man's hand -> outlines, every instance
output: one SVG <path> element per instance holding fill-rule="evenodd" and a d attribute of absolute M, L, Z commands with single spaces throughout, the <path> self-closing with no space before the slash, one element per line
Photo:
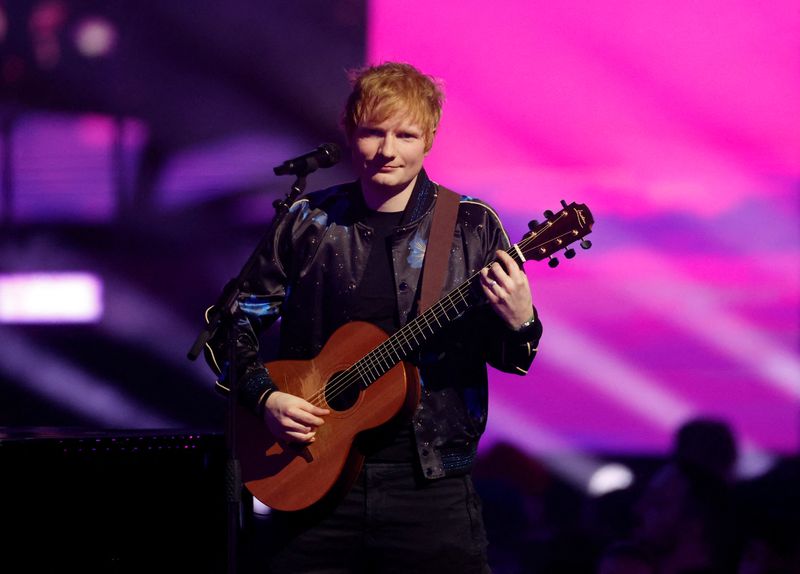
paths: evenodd
<path fill-rule="evenodd" d="M 324 423 L 322 416 L 328 415 L 331 411 L 313 405 L 300 397 L 275 390 L 267 399 L 264 410 L 264 419 L 270 432 L 277 440 L 285 442 L 314 442 L 317 428 Z"/>
<path fill-rule="evenodd" d="M 489 303 L 496 313 L 514 330 L 518 330 L 520 326 L 531 318 L 532 310 L 532 303 L 530 287 L 526 274 L 514 260 L 505 251 L 497 250 L 498 261 L 481 271 L 481 285 Z"/>

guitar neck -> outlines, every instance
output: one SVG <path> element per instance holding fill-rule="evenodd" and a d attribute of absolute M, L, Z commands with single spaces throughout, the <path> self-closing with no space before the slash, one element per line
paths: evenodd
<path fill-rule="evenodd" d="M 483 300 L 483 294 L 478 284 L 479 270 L 422 313 L 405 325 L 389 338 L 350 367 L 348 371 L 365 388 L 422 346 L 428 339 L 436 335 L 470 308 Z M 531 230 L 519 243 L 511 245 L 505 252 L 521 267 L 527 259 L 541 261 L 590 233 L 594 220 L 588 208 L 582 204 L 572 203 L 568 205 L 562 200 L 562 208 L 556 213 L 545 211 L 546 220 L 542 223 L 530 222 Z M 569 259 L 576 254 L 571 248 L 566 254 Z M 581 246 L 586 249 L 590 248 L 591 242 L 582 242 Z M 493 260 L 488 267 L 498 260 Z"/>
<path fill-rule="evenodd" d="M 359 375 L 363 388 L 367 387 L 397 364 L 419 349 L 424 343 L 437 334 L 482 300 L 483 296 L 477 284 L 480 272 L 476 272 L 465 281 L 401 328 L 380 345 L 349 368 Z M 521 266 L 524 262 L 524 257 L 516 244 L 505 251 Z"/>

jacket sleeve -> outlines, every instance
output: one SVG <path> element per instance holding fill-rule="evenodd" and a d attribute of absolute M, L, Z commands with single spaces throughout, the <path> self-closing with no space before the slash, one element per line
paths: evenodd
<path fill-rule="evenodd" d="M 537 353 L 539 341 L 542 334 L 542 324 L 534 307 L 532 311 L 533 321 L 520 330 L 513 330 L 504 323 L 498 316 L 493 313 L 491 318 L 496 325 L 492 326 L 488 331 L 496 333 L 494 337 L 489 337 L 487 343 L 487 362 L 494 367 L 503 371 L 522 375 L 526 374 Z"/>
<path fill-rule="evenodd" d="M 487 362 L 493 367 L 503 371 L 522 375 L 526 374 L 538 350 L 539 341 L 542 334 L 542 325 L 534 305 L 531 310 L 531 321 L 517 330 L 511 329 L 487 304 L 482 305 L 480 320 L 485 328 L 482 332 L 486 334 L 483 342 Z M 496 251 L 500 249 L 507 250 L 511 245 L 507 235 L 496 213 L 487 206 L 487 213 L 481 239 L 484 249 L 485 260 L 483 265 L 487 265 L 496 258 Z"/>
<path fill-rule="evenodd" d="M 242 405 L 259 415 L 268 396 L 276 387 L 259 357 L 259 335 L 279 318 L 288 283 L 288 272 L 291 252 L 288 247 L 294 213 L 302 206 L 298 201 L 280 222 L 273 221 L 268 231 L 267 241 L 250 273 L 246 276 L 232 314 L 227 326 L 219 328 L 207 344 L 205 350 L 206 361 L 217 376 L 216 389 L 226 394 L 230 392 L 229 340 L 234 340 L 238 399 Z M 212 310 L 213 306 L 206 313 L 206 321 Z"/>

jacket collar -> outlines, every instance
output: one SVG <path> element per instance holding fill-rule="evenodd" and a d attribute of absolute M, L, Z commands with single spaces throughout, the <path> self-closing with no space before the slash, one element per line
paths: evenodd
<path fill-rule="evenodd" d="M 406 227 L 414 223 L 431 210 L 437 191 L 437 186 L 428 176 L 424 169 L 420 171 L 400 222 L 400 227 Z M 349 195 L 351 200 L 348 208 L 349 216 L 353 221 L 362 221 L 367 212 L 367 205 L 364 201 L 364 196 L 361 192 L 361 182 L 357 180 L 339 188 Z"/>
<path fill-rule="evenodd" d="M 413 190 L 405 209 L 401 220 L 400 227 L 405 227 L 415 222 L 420 219 L 431 209 L 435 199 L 437 190 L 436 184 L 431 181 L 423 168 L 419 173 Z M 352 185 L 351 191 L 352 203 L 356 220 L 361 220 L 366 212 L 367 208 L 363 198 L 360 182 L 357 179 Z"/>
<path fill-rule="evenodd" d="M 413 190 L 401 221 L 401 226 L 406 226 L 423 217 L 432 207 L 436 194 L 436 186 L 428 177 L 423 168 L 419 173 Z"/>

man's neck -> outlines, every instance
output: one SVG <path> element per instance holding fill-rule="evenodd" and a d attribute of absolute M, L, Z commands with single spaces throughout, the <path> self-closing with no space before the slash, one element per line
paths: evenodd
<path fill-rule="evenodd" d="M 368 182 L 361 181 L 361 188 L 365 203 L 370 210 L 381 212 L 397 212 L 404 211 L 409 201 L 414 189 L 418 175 L 403 188 L 399 190 L 383 186 L 377 186 Z"/>

